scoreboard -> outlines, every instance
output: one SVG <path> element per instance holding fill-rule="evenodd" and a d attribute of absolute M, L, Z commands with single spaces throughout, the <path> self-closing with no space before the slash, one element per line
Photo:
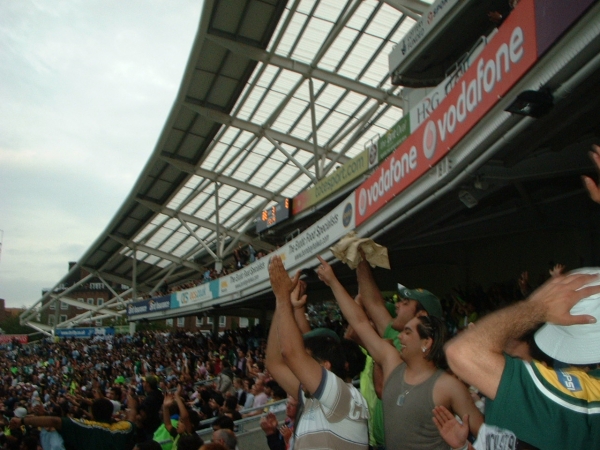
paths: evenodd
<path fill-rule="evenodd" d="M 292 199 L 287 198 L 282 201 L 263 211 L 257 219 L 256 224 L 256 232 L 259 233 L 271 227 L 276 225 L 289 218 L 291 214 L 291 207 Z"/>

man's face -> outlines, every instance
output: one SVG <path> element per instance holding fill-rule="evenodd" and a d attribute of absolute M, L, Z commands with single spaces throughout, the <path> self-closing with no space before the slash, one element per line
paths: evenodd
<path fill-rule="evenodd" d="M 418 332 L 417 327 L 420 322 L 418 318 L 414 317 L 406 324 L 403 330 L 399 335 L 399 339 L 403 347 L 401 353 L 402 357 L 406 360 L 422 354 L 422 348 L 425 340 L 421 338 Z"/>
<path fill-rule="evenodd" d="M 255 395 L 262 393 L 264 390 L 264 386 L 262 381 L 258 380 L 254 384 L 251 392 Z"/>
<path fill-rule="evenodd" d="M 396 330 L 401 332 L 409 321 L 415 317 L 418 304 L 416 300 L 402 298 L 395 304 L 397 317 L 393 320 L 392 327 Z"/>

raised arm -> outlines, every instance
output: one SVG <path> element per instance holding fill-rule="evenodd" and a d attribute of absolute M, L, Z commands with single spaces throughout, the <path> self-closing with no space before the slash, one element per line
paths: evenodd
<path fill-rule="evenodd" d="M 358 335 L 368 351 L 374 360 L 382 365 L 385 380 L 397 365 L 401 363 L 401 359 L 399 354 L 391 344 L 381 338 L 371 325 L 369 319 L 361 307 L 352 298 L 341 284 L 335 275 L 330 265 L 321 257 L 317 256 L 321 264 L 317 270 L 317 274 L 322 281 L 330 287 L 339 305 L 343 315 Z"/>
<path fill-rule="evenodd" d="M 291 294 L 291 302 L 293 307 L 294 315 L 297 324 L 302 334 L 309 332 L 311 329 L 310 325 L 306 317 L 306 304 L 307 300 L 306 289 L 306 284 L 303 280 L 299 280 L 296 286 Z"/>
<path fill-rule="evenodd" d="M 276 309 L 272 320 L 267 342 L 265 360 L 268 371 L 284 390 L 296 400 L 298 396 L 298 390 L 300 382 L 287 365 L 284 360 L 281 353 L 281 348 L 279 344 L 278 327 L 278 321 L 279 311 Z"/>
<path fill-rule="evenodd" d="M 305 348 L 302 335 L 294 317 L 292 304 L 290 300 L 291 294 L 299 280 L 300 272 L 296 273 L 293 279 L 289 277 L 279 256 L 275 255 L 271 259 L 269 266 L 269 272 L 271 284 L 276 297 L 277 333 L 283 361 L 306 390 L 312 394 L 316 392 L 321 382 L 322 376 L 322 366 L 308 354 Z M 282 386 L 288 393 L 297 396 L 297 392 L 288 391 L 288 386 Z"/>
<path fill-rule="evenodd" d="M 382 337 L 387 326 L 391 322 L 392 317 L 385 306 L 385 302 L 377 285 L 374 279 L 372 271 L 362 251 L 361 252 L 362 260 L 358 265 L 356 271 L 359 290 L 363 305 L 366 310 L 368 315 L 375 325 L 378 335 Z"/>
<path fill-rule="evenodd" d="M 547 322 L 562 325 L 582 324 L 595 322 L 595 318 L 588 315 L 574 316 L 570 314 L 571 308 L 581 299 L 600 292 L 600 286 L 582 287 L 599 278 L 595 275 L 579 274 L 573 274 L 565 276 L 560 275 L 552 278 L 531 294 L 527 300 L 515 304 L 491 314 L 480 320 L 477 325 L 464 331 L 446 345 L 446 357 L 453 372 L 468 384 L 475 386 L 490 399 L 495 399 L 505 364 L 503 350 L 511 337 L 522 336 L 540 324 Z"/>
<path fill-rule="evenodd" d="M 178 406 L 179 412 L 179 421 L 183 424 L 185 428 L 185 432 L 190 433 L 194 430 L 190 419 L 188 411 L 182 397 L 181 396 L 182 392 L 182 388 L 181 384 L 179 384 L 175 393 L 174 398 Z"/>

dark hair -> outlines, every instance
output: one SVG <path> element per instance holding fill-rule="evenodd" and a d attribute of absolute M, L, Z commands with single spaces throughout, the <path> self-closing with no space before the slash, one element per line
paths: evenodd
<path fill-rule="evenodd" d="M 116 400 L 120 401 L 122 396 L 122 392 L 121 388 L 117 386 L 114 386 L 109 389 L 113 391 L 113 392 L 117 398 Z"/>
<path fill-rule="evenodd" d="M 210 397 L 211 399 L 215 400 L 215 401 L 219 406 L 223 406 L 224 402 L 224 398 L 222 394 L 218 392 L 213 392 Z"/>
<path fill-rule="evenodd" d="M 433 342 L 426 356 L 426 359 L 433 362 L 436 367 L 444 370 L 448 367 L 447 364 L 443 348 L 446 340 L 446 328 L 442 320 L 436 317 L 427 315 L 416 316 L 420 323 L 417 326 L 418 333 L 421 339 L 431 338 Z"/>
<path fill-rule="evenodd" d="M 162 450 L 162 449 L 161 445 L 157 442 L 153 440 L 149 440 L 147 441 L 141 442 L 137 444 L 137 448 L 140 450 Z"/>
<path fill-rule="evenodd" d="M 238 400 L 236 396 L 229 396 L 225 398 L 225 402 L 224 403 L 226 408 L 231 411 L 236 410 L 236 408 L 238 404 Z"/>
<path fill-rule="evenodd" d="M 272 390 L 279 386 L 279 384 L 274 380 L 270 380 L 265 383 L 265 386 Z"/>
<path fill-rule="evenodd" d="M 234 427 L 234 423 L 232 418 L 228 416 L 223 415 L 218 417 L 212 422 L 211 426 L 214 430 L 215 425 L 219 429 L 228 429 L 233 431 Z"/>
<path fill-rule="evenodd" d="M 273 399 L 285 399 L 287 398 L 287 394 L 285 390 L 280 386 L 279 385 L 275 385 L 272 389 L 273 395 L 272 394 Z"/>
<path fill-rule="evenodd" d="M 195 433 L 190 434 L 186 434 L 180 435 L 177 447 L 180 450 L 198 450 L 198 448 L 204 444 L 203 440 Z"/>
<path fill-rule="evenodd" d="M 360 348 L 360 346 L 354 341 L 347 339 L 342 339 L 341 344 L 346 361 L 346 378 L 354 379 L 357 376 L 363 371 L 366 361 L 366 356 Z"/>
<path fill-rule="evenodd" d="M 304 339 L 305 348 L 310 351 L 313 358 L 320 362 L 328 361 L 331 366 L 331 371 L 340 378 L 345 379 L 345 362 L 346 362 L 340 342 L 329 336 L 313 336 L 308 338 Z"/>
<path fill-rule="evenodd" d="M 94 420 L 100 422 L 110 423 L 112 420 L 113 408 L 113 404 L 109 399 L 105 398 L 99 398 L 92 403 L 91 410 Z"/>

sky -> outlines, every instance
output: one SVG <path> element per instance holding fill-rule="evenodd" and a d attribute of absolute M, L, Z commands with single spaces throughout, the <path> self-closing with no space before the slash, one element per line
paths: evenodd
<path fill-rule="evenodd" d="M 68 262 L 78 260 L 106 227 L 127 196 L 153 150 L 175 99 L 196 33 L 203 0 L 17 0 L 0 2 L 0 236 L 2 240 L 0 258 L 0 297 L 12 308 L 30 306 L 40 298 L 42 289 L 53 287 L 68 271 Z"/>

